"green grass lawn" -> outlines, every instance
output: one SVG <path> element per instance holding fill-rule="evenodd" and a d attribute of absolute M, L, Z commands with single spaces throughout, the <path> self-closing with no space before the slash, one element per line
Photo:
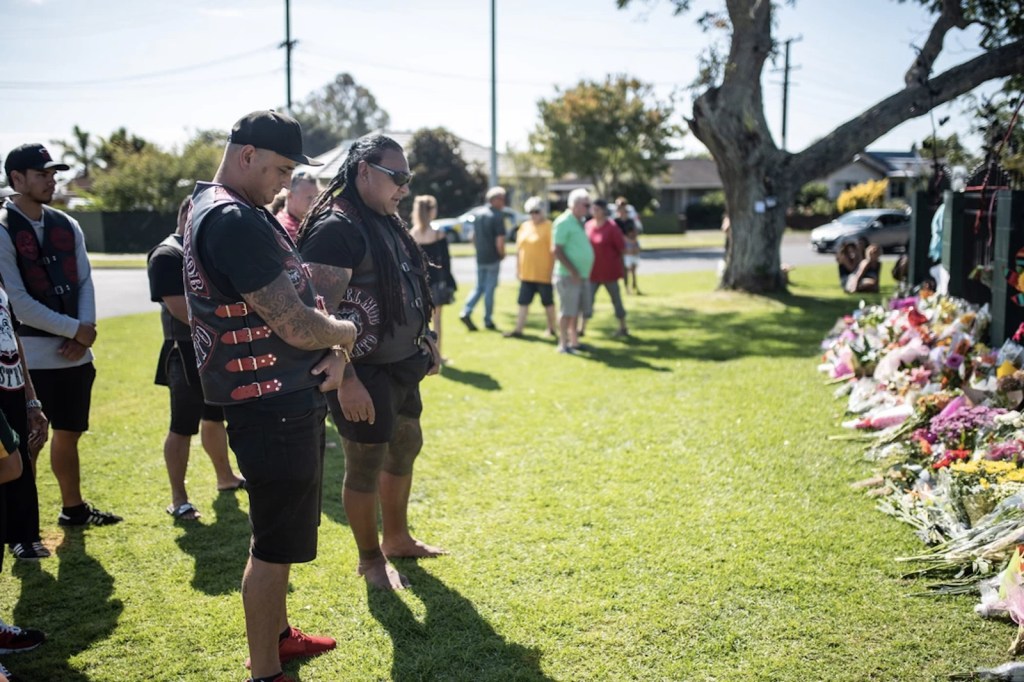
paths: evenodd
<path fill-rule="evenodd" d="M 873 502 L 848 485 L 872 472 L 855 443 L 830 440 L 844 409 L 816 371 L 819 341 L 835 319 L 856 304 L 838 291 L 833 266 L 797 268 L 790 295 L 770 299 L 715 291 L 712 273 L 644 277 L 645 296 L 626 298 L 634 338 L 622 343 L 609 338 L 615 326 L 605 297 L 585 340 L 596 348 L 589 356 L 560 356 L 540 337 L 511 341 L 489 332 L 466 333 L 452 305 L 445 310 L 444 351 L 455 363 L 424 383 L 426 447 L 419 461 L 410 512 L 416 534 L 453 552 L 441 559 L 399 563 L 414 585 L 400 594 L 369 593 L 354 571 L 357 557 L 339 500 L 343 464 L 339 445 L 329 448 L 320 557 L 293 570 L 290 609 L 295 625 L 339 638 L 338 651 L 285 669 L 302 680 L 852 680 L 923 680 L 1002 662 L 1014 629 L 973 615 L 971 598 L 912 598 L 922 585 L 904 580 L 893 558 L 922 548 L 909 529 L 873 509 Z M 153 313 L 101 322 L 91 431 L 83 440 L 84 489 L 91 500 L 126 517 L 122 525 L 66 534 L 55 523 L 59 494 L 47 465 L 39 473 L 45 539 L 57 556 L 38 563 L 8 561 L 0 582 L 0 617 L 47 630 L 52 640 L 33 653 L 2 657 L 7 666 L 29 681 L 244 680 L 245 639 L 238 585 L 248 543 L 245 494 L 215 494 L 212 469 L 196 444 L 188 484 L 204 516 L 199 524 L 174 524 L 163 510 L 169 501 L 161 450 L 167 413 L 165 389 L 151 385 L 159 341 L 159 321 Z M 515 288 L 499 288 L 499 327 L 511 327 Z"/>

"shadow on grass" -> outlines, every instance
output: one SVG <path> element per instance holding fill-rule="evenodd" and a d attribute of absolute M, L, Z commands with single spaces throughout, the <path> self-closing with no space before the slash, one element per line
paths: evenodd
<path fill-rule="evenodd" d="M 248 557 L 249 541 L 251 533 L 247 514 L 240 509 L 238 495 L 245 494 L 242 490 L 219 493 L 212 504 L 216 519 L 211 525 L 201 522 L 183 522 L 179 524 L 185 532 L 176 539 L 178 546 L 186 553 L 193 557 L 195 566 L 192 587 L 208 595 L 224 595 L 239 591 L 243 569 Z"/>
<path fill-rule="evenodd" d="M 452 365 L 447 365 L 440 371 L 440 377 L 449 380 L 471 385 L 482 390 L 487 390 L 492 391 L 501 389 L 500 383 L 493 377 L 486 373 L 461 369 Z"/>
<path fill-rule="evenodd" d="M 12 573 L 22 581 L 20 598 L 13 612 L 14 624 L 42 629 L 50 636 L 44 646 L 46 653 L 45 663 L 41 660 L 34 665 L 32 654 L 18 658 L 17 673 L 21 679 L 50 680 L 65 682 L 90 682 L 86 674 L 71 667 L 70 660 L 111 635 L 124 608 L 121 600 L 109 599 L 113 593 L 113 578 L 98 561 L 86 553 L 86 534 L 80 529 L 65 529 L 63 539 L 56 549 L 58 568 L 56 578 L 44 571 L 38 562 L 16 562 Z"/>
<path fill-rule="evenodd" d="M 423 569 L 414 560 L 397 561 L 399 570 L 411 580 L 411 590 L 422 602 L 427 613 L 422 624 L 397 594 L 367 587 L 368 604 L 372 614 L 387 630 L 393 641 L 394 660 L 392 665 L 391 680 L 402 682 L 451 678 L 453 669 L 459 671 L 458 678 L 472 680 L 497 680 L 544 681 L 551 680 L 540 669 L 541 654 L 539 650 L 507 642 L 482 618 L 470 601 Z"/>
<path fill-rule="evenodd" d="M 598 320 L 593 329 L 588 329 L 587 342 L 599 341 L 601 345 L 584 355 L 621 369 L 658 369 L 651 362 L 661 363 L 677 359 L 697 359 L 714 362 L 733 360 L 745 357 L 808 357 L 818 353 L 823 336 L 841 315 L 848 314 L 856 302 L 848 298 L 824 298 L 786 293 L 764 298 L 784 306 L 758 312 L 706 312 L 685 308 L 673 309 L 670 314 L 654 315 L 644 310 L 630 311 L 629 321 L 632 335 L 629 339 L 615 341 L 616 347 L 607 347 L 604 343 L 611 335 L 610 318 Z"/>

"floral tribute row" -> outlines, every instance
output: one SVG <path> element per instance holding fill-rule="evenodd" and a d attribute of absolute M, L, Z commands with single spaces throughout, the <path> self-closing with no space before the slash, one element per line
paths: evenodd
<path fill-rule="evenodd" d="M 931 591 L 949 594 L 980 593 L 981 601 L 974 609 L 984 617 L 1009 618 L 1019 625 L 1011 650 L 1013 656 L 1024 652 L 1024 582 L 1021 557 L 1024 546 L 1024 326 L 997 350 L 984 344 L 990 318 L 987 307 L 979 308 L 959 299 L 933 295 L 893 299 L 887 306 L 865 306 L 840 319 L 823 343 L 822 369 L 838 387 L 835 396 L 847 399 L 848 420 L 842 424 L 856 433 L 839 437 L 867 441 L 867 456 L 880 465 L 877 475 L 856 484 L 878 499 L 879 509 L 911 525 L 927 546 L 919 555 L 897 559 L 908 564 L 908 577 L 929 578 Z M 1023 663 L 1010 663 L 1014 669 L 1024 670 Z"/>

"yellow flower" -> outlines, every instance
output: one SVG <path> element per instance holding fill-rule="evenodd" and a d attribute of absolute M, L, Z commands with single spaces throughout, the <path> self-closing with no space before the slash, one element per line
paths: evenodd
<path fill-rule="evenodd" d="M 1016 370 L 1015 366 L 1009 361 L 1004 361 L 998 368 L 996 374 L 997 378 L 1001 378 L 1012 375 Z"/>

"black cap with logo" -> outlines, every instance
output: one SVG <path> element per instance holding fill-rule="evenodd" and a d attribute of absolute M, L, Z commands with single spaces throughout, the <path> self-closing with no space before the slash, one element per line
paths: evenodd
<path fill-rule="evenodd" d="M 272 151 L 297 163 L 313 166 L 324 165 L 302 154 L 302 137 L 300 123 L 290 116 L 270 110 L 252 112 L 236 122 L 229 136 L 229 142 L 241 145 L 251 145 L 257 148 Z"/>
<path fill-rule="evenodd" d="M 53 160 L 49 152 L 43 145 L 35 143 L 21 145 L 8 154 L 4 166 L 5 172 L 9 175 L 12 171 L 39 170 L 46 170 L 51 169 L 65 171 L 71 168 L 66 164 Z"/>

